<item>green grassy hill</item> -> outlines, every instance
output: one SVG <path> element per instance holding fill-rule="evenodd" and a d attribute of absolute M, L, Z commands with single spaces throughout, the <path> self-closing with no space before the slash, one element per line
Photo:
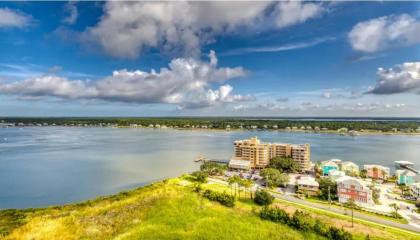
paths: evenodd
<path fill-rule="evenodd" d="M 225 207 L 215 202 L 208 201 L 192 190 L 191 182 L 181 179 L 173 179 L 168 181 L 156 183 L 152 185 L 116 195 L 76 204 L 48 208 L 20 210 L 6 210 L 0 211 L 0 239 L 58 239 L 62 240 L 73 239 L 157 239 L 161 240 L 166 239 L 326 239 L 313 233 L 307 232 L 300 232 L 285 225 L 262 220 L 258 216 L 259 208 L 246 198 L 240 201 L 232 208 Z M 410 239 L 405 236 L 386 232 L 382 233 L 378 228 L 370 234 L 371 239 Z M 355 234 L 353 239 L 364 239 L 365 235 L 362 231 L 359 235 Z"/>

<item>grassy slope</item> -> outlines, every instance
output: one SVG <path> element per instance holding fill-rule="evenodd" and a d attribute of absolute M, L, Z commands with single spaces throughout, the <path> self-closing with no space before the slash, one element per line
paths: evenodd
<path fill-rule="evenodd" d="M 112 196 L 76 204 L 50 208 L 38 209 L 0 211 L 0 239 L 119 239 L 123 240 L 138 239 L 324 239 L 314 234 L 299 232 L 287 226 L 260 220 L 256 213 L 259 209 L 248 199 L 239 200 L 234 208 L 228 208 L 202 198 L 198 194 L 193 192 L 189 182 L 182 179 L 173 179 L 167 182 L 156 183 L 150 186 Z M 309 213 L 327 223 L 351 231 L 355 239 L 363 239 L 368 233 L 372 239 L 396 239 L 400 240 L 416 239 L 412 236 L 393 232 L 356 223 L 355 228 L 350 228 L 350 221 L 343 219 L 338 219 L 321 213 L 308 211 Z M 220 191 L 229 191 L 227 187 L 210 184 L 206 184 L 202 187 Z M 288 204 L 278 202 L 276 204 L 291 213 L 298 207 Z"/>
<path fill-rule="evenodd" d="M 143 188 L 105 198 L 101 198 L 79 204 L 50 208 L 31 210 L 12 210 L 0 212 L 0 230 L 3 234 L 2 239 L 143 239 L 324 239 L 313 234 L 301 233 L 286 226 L 260 220 L 253 212 L 247 203 L 239 203 L 233 210 L 201 198 L 188 187 L 179 185 L 179 180 L 172 180 L 167 183 L 159 183 Z"/>

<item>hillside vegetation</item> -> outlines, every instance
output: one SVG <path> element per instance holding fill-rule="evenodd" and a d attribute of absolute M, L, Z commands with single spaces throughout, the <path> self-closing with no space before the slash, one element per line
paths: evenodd
<path fill-rule="evenodd" d="M 326 239 L 309 231 L 300 231 L 283 224 L 260 219 L 259 212 L 261 208 L 245 198 L 236 202 L 234 207 L 226 207 L 214 201 L 210 201 L 195 191 L 194 184 L 182 178 L 157 183 L 113 196 L 100 198 L 82 203 L 48 208 L 19 210 L 6 210 L 0 211 L 0 239 L 60 239 L 64 240 L 75 239 L 195 239 Z M 411 239 L 407 237 L 377 229 L 371 231 L 370 239 Z M 217 187 L 210 184 L 205 184 L 201 187 L 218 191 L 226 191 L 221 187 Z M 352 239 L 365 239 L 365 233 L 361 229 L 361 234 L 355 234 Z M 283 206 L 288 212 L 287 206 Z"/>

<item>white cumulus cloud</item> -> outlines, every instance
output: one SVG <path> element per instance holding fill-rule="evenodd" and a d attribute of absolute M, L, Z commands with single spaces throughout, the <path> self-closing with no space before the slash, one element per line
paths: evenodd
<path fill-rule="evenodd" d="M 179 58 L 172 60 L 169 64 L 168 68 L 162 68 L 158 71 L 152 70 L 148 72 L 138 70 L 134 71 L 122 70 L 114 71 L 112 75 L 96 81 L 71 80 L 61 77 L 53 75 L 46 75 L 21 81 L 17 81 L 9 83 L 0 83 L 0 92 L 3 93 L 29 97 L 54 97 L 66 99 L 96 99 L 108 101 L 143 103 L 164 103 L 175 104 L 183 108 L 194 108 L 211 106 L 220 103 L 227 103 L 252 100 L 252 96 L 236 95 L 232 94 L 233 88 L 224 82 L 231 79 L 246 76 L 246 71 L 241 67 L 229 68 L 217 67 L 217 58 L 214 52 L 209 53 L 210 63 L 190 58 Z M 218 89 L 213 90 L 210 85 L 219 85 Z"/>
<path fill-rule="evenodd" d="M 385 49 L 394 46 L 408 45 L 415 44 L 420 42 L 420 22 L 413 17 L 407 14 L 403 14 L 396 16 L 386 16 L 359 23 L 355 25 L 348 35 L 350 43 L 353 49 L 364 52 L 373 52 Z"/>
<path fill-rule="evenodd" d="M 420 62 L 407 62 L 388 69 L 379 68 L 377 72 L 378 78 L 377 82 L 375 86 L 371 87 L 368 93 L 379 94 L 391 94 L 407 92 L 416 91 L 420 91 Z"/>
<path fill-rule="evenodd" d="M 27 15 L 11 9 L 7 8 L 0 8 L 0 28 L 22 28 L 28 25 L 31 21 L 31 17 Z"/>
<path fill-rule="evenodd" d="M 279 2 L 276 6 L 275 15 L 276 13 L 276 23 L 278 27 L 286 27 L 305 22 L 309 19 L 319 17 L 325 10 L 323 6 L 319 4 L 315 3 L 303 3 L 300 1 L 286 1 L 284 2 Z"/>
<path fill-rule="evenodd" d="M 220 1 L 198 2 L 134 2 L 110 1 L 104 5 L 104 14 L 96 25 L 86 30 L 82 35 L 82 39 L 86 42 L 98 43 L 105 52 L 112 56 L 122 58 L 136 58 L 144 49 L 155 48 L 165 51 L 182 53 L 186 56 L 198 56 L 202 45 L 213 42 L 218 35 L 231 34 L 236 31 L 251 30 L 259 26 L 266 28 L 281 28 L 304 22 L 308 19 L 319 16 L 322 12 L 323 6 L 318 3 L 251 1 L 240 2 L 236 1 L 226 2 Z"/>

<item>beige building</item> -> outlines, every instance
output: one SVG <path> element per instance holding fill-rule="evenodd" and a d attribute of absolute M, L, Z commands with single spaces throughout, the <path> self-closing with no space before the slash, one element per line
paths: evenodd
<path fill-rule="evenodd" d="M 302 171 L 309 170 L 311 165 L 310 158 L 310 144 L 295 145 L 291 144 L 275 143 L 265 143 L 261 142 L 257 137 L 252 137 L 252 138 L 243 140 L 239 140 L 234 142 L 234 156 L 231 160 L 246 160 L 251 162 L 251 168 L 263 168 L 269 164 L 270 159 L 277 157 L 290 157 L 299 164 Z"/>
<path fill-rule="evenodd" d="M 298 192 L 309 195 L 313 196 L 318 194 L 319 188 L 319 184 L 313 177 L 307 176 L 301 176 L 297 181 L 297 186 Z"/>

